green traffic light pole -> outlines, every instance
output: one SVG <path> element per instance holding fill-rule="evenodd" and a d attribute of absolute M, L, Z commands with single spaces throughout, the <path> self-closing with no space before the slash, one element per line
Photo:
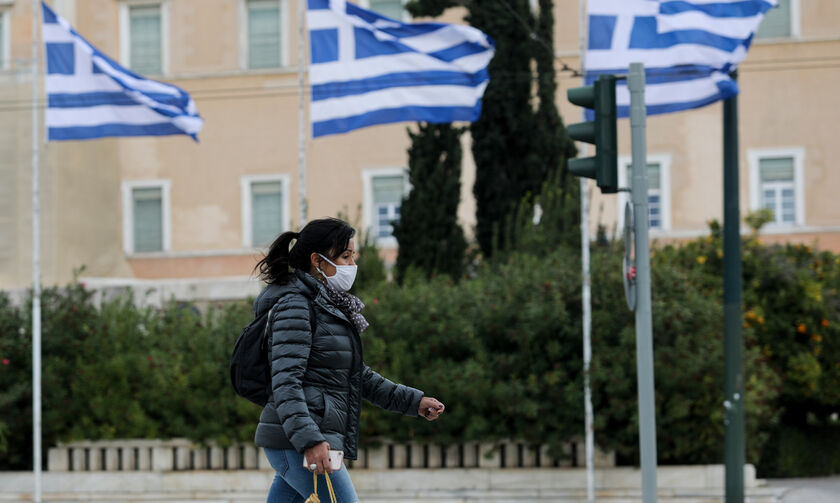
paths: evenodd
<path fill-rule="evenodd" d="M 723 101 L 723 155 L 724 159 L 723 178 L 723 214 L 724 345 L 725 375 L 724 385 L 725 465 L 725 503 L 744 503 L 744 469 L 745 459 L 743 349 L 741 296 L 742 288 L 742 275 L 740 229 L 738 147 L 738 112 L 737 95 Z"/>

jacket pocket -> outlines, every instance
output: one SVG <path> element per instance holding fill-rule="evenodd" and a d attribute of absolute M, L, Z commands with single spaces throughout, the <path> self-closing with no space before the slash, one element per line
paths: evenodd
<path fill-rule="evenodd" d="M 335 432 L 336 428 L 334 422 L 335 422 L 334 418 L 331 414 L 333 409 L 332 404 L 332 397 L 326 392 L 321 392 L 324 400 L 324 411 L 323 420 L 321 424 L 322 428 L 322 432 L 325 427 Z"/>
<path fill-rule="evenodd" d="M 324 391 L 312 386 L 304 388 L 304 394 L 308 410 L 311 416 L 316 420 L 316 424 L 321 424 L 326 416 L 326 399 Z"/>
<path fill-rule="evenodd" d="M 322 431 L 326 430 L 344 435 L 347 431 L 347 424 L 348 410 L 347 397 L 344 395 L 331 393 L 328 391 L 324 394 L 325 402 L 325 411 L 324 420 L 322 426 Z"/>

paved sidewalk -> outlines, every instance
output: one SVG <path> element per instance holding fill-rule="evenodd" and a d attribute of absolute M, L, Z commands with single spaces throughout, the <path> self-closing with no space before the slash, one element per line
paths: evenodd
<path fill-rule="evenodd" d="M 770 487 L 779 488 L 784 488 L 785 490 L 782 496 L 782 503 L 840 503 L 840 476 L 815 478 L 781 479 L 768 479 L 767 482 Z"/>

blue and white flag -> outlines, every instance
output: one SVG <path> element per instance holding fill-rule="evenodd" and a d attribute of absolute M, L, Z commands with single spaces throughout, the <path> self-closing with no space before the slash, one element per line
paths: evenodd
<path fill-rule="evenodd" d="M 645 65 L 647 114 L 662 114 L 701 107 L 737 94 L 738 86 L 728 75 L 745 57 L 753 36 L 764 14 L 777 0 L 588 0 L 589 34 L 584 66 L 586 83 L 591 83 L 601 74 L 627 74 L 630 63 L 640 62 Z M 629 92 L 624 81 L 617 84 L 618 115 L 624 117 L 629 115 Z"/>
<path fill-rule="evenodd" d="M 658 31 L 661 33 L 694 30 L 702 31 L 708 36 L 737 41 L 747 49 L 767 10 L 777 6 L 779 0 L 659 0 L 659 11 L 657 17 Z"/>
<path fill-rule="evenodd" d="M 403 23 L 361 8 L 344 0 L 308 0 L 307 25 L 310 37 L 311 63 L 309 74 L 312 91 L 310 114 L 314 137 L 337 134 L 372 125 L 408 121 L 422 121 L 436 123 L 477 120 L 481 112 L 481 98 L 489 80 L 487 67 L 494 54 L 494 42 L 486 35 L 473 27 L 438 23 Z"/>
<path fill-rule="evenodd" d="M 146 79 L 124 68 L 106 56 L 84 39 L 62 18 L 58 16 L 46 4 L 42 3 L 43 19 L 42 32 L 46 56 L 46 76 L 45 81 L 47 97 L 46 122 L 48 140 L 78 140 L 117 136 L 155 136 L 181 134 L 189 135 L 195 139 L 203 123 L 190 96 L 184 91 L 173 85 Z"/>

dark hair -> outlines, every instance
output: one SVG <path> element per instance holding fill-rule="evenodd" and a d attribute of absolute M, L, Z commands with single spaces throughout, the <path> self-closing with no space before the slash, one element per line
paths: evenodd
<path fill-rule="evenodd" d="M 260 278 L 268 284 L 285 284 L 289 281 L 290 268 L 308 271 L 311 263 L 310 259 L 311 253 L 319 253 L 331 259 L 335 258 L 345 250 L 355 233 L 354 229 L 344 221 L 334 218 L 325 218 L 312 221 L 306 224 L 300 232 L 286 232 L 278 236 L 270 246 L 267 253 L 255 266 L 254 271 L 259 271 Z M 295 245 L 288 249 L 292 240 L 296 240 Z"/>

